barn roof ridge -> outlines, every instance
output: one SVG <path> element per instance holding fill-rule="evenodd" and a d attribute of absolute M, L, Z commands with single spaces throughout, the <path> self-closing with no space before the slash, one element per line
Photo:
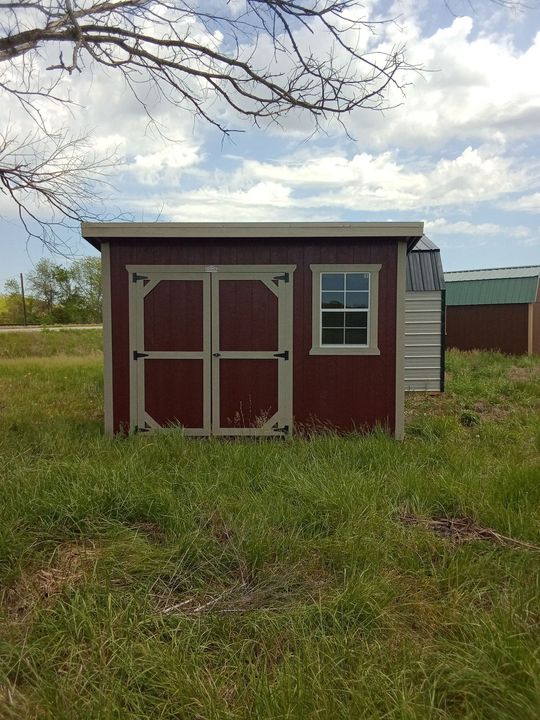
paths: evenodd
<path fill-rule="evenodd" d="M 473 269 L 450 271 L 445 271 L 445 280 L 452 282 L 457 282 L 461 281 L 455 277 L 451 278 L 448 276 L 453 276 L 466 275 L 463 281 L 499 279 L 512 279 L 522 277 L 533 277 L 540 274 L 540 265 L 525 265 L 521 266 L 510 266 L 494 268 Z M 528 271 L 521 275 L 521 271 Z M 511 271 L 510 275 L 507 271 Z"/>

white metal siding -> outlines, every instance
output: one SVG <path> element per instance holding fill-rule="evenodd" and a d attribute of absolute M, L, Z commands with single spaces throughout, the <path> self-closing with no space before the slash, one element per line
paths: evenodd
<path fill-rule="evenodd" d="M 405 390 L 410 391 L 439 391 L 441 387 L 441 292 L 407 292 L 406 297 L 405 356 Z"/>

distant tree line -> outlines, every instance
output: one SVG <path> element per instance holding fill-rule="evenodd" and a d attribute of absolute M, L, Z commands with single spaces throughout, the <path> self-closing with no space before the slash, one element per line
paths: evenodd
<path fill-rule="evenodd" d="M 77 323 L 100 323 L 102 319 L 101 310 L 102 297 L 101 282 L 101 266 L 99 258 L 87 257 L 72 262 L 68 267 L 56 263 L 48 259 L 42 259 L 36 265 L 33 271 L 24 276 L 27 324 Z M 5 293 L 0 308 L 0 324 L 23 324 L 24 316 L 20 280 L 13 278 L 6 281 L 4 288 Z"/>

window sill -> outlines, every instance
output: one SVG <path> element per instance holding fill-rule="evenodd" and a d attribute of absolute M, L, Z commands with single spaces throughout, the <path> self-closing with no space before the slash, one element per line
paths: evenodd
<path fill-rule="evenodd" d="M 312 355 L 331 355 L 335 356 L 352 355 L 379 356 L 381 354 L 379 348 L 363 347 L 313 347 L 308 354 Z"/>

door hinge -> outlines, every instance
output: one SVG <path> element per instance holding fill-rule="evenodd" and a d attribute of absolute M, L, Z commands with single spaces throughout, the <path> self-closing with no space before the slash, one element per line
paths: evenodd
<path fill-rule="evenodd" d="M 142 280 L 147 280 L 149 279 L 148 276 L 141 275 L 135 272 L 133 273 L 132 274 L 132 282 L 136 283 L 137 281 Z"/>
<path fill-rule="evenodd" d="M 142 357 L 146 357 L 149 355 L 146 353 L 141 353 L 135 350 L 134 352 L 133 350 L 133 359 L 136 360 L 137 360 Z"/>
<path fill-rule="evenodd" d="M 285 425 L 282 427 L 274 427 L 273 430 L 275 432 L 281 432 L 287 434 L 288 434 L 289 430 L 289 425 Z"/>
<path fill-rule="evenodd" d="M 140 433 L 141 432 L 147 432 L 151 429 L 149 424 L 145 422 L 145 423 L 144 427 L 136 426 L 136 432 Z"/>
<path fill-rule="evenodd" d="M 274 282 L 275 281 L 279 281 L 281 280 L 288 284 L 289 280 L 289 273 L 287 272 L 282 275 L 277 276 L 273 277 Z"/>
<path fill-rule="evenodd" d="M 275 353 L 273 357 L 282 358 L 285 360 L 289 360 L 289 352 L 288 350 L 281 353 Z"/>

